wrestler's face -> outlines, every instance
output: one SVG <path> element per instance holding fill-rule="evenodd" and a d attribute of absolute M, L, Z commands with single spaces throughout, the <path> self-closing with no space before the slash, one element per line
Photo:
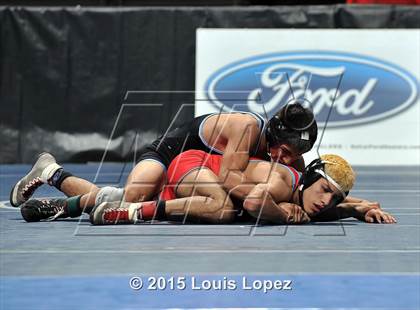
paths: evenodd
<path fill-rule="evenodd" d="M 321 178 L 303 191 L 303 205 L 304 210 L 309 216 L 313 216 L 317 214 L 327 207 L 331 207 L 330 203 L 336 201 L 341 195 L 340 191 L 332 184 L 324 178 Z"/>
<path fill-rule="evenodd" d="M 286 165 L 290 165 L 297 160 L 300 156 L 300 154 L 289 145 L 285 144 L 279 144 L 269 148 L 272 160 Z"/>

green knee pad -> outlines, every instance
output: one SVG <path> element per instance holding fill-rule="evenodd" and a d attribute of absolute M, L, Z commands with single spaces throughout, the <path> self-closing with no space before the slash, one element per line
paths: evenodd
<path fill-rule="evenodd" d="M 67 199 L 67 210 L 70 217 L 78 217 L 82 214 L 82 210 L 80 208 L 80 203 L 81 195 L 79 196 L 71 197 Z"/>

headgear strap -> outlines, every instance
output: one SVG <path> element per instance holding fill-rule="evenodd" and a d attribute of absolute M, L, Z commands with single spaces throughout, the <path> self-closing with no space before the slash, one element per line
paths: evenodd
<path fill-rule="evenodd" d="M 340 192 L 343 198 L 345 198 L 347 196 L 345 192 L 343 190 L 341 186 L 331 177 L 322 170 L 320 169 L 315 169 L 315 172 L 319 174 L 326 179 L 337 188 Z M 325 163 L 324 161 L 323 163 Z"/>

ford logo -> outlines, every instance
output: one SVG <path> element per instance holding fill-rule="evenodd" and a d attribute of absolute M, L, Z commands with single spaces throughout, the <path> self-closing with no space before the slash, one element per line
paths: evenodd
<path fill-rule="evenodd" d="M 353 54 L 332 52 L 309 52 L 280 53 L 258 56 L 227 65 L 216 72 L 208 79 L 205 85 L 207 100 L 222 110 L 228 111 L 237 110 L 255 112 L 270 117 L 282 106 L 294 98 L 302 100 L 306 106 L 312 109 L 320 126 L 329 117 L 328 127 L 338 127 L 369 123 L 387 118 L 397 114 L 408 108 L 417 101 L 418 91 L 418 82 L 415 77 L 405 70 L 393 64 L 375 58 Z"/>

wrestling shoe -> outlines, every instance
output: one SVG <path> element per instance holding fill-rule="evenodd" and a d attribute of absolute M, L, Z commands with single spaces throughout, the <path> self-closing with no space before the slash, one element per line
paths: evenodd
<path fill-rule="evenodd" d="M 104 202 L 98 205 L 93 208 L 90 214 L 90 222 L 94 225 L 122 224 L 135 224 L 139 220 L 138 216 L 138 212 L 142 207 L 142 203 L 132 203 L 120 202 Z"/>
<path fill-rule="evenodd" d="M 57 164 L 55 158 L 51 154 L 47 153 L 41 153 L 34 164 L 30 172 L 17 182 L 11 191 L 10 196 L 10 202 L 12 206 L 17 207 L 29 199 L 33 194 L 36 189 L 45 183 L 48 183 L 48 181 L 54 174 L 57 170 L 63 168 Z"/>
<path fill-rule="evenodd" d="M 21 214 L 25 221 L 30 222 L 37 222 L 43 220 L 52 221 L 58 218 L 65 218 L 69 216 L 65 208 L 66 204 L 66 199 L 45 199 L 41 200 L 35 199 L 30 199 L 21 206 Z"/>

